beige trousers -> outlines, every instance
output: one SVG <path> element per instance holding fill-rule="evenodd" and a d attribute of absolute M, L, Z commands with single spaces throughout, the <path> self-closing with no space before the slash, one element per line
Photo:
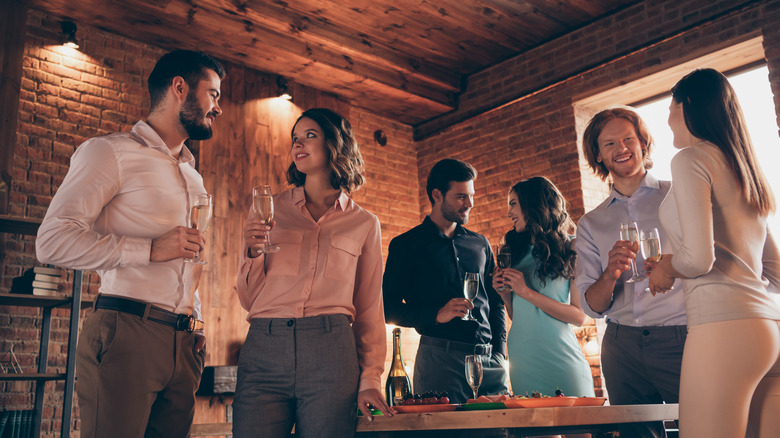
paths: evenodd
<path fill-rule="evenodd" d="M 110 310 L 98 309 L 85 320 L 77 348 L 77 391 L 79 399 L 82 438 L 135 438 L 148 437 L 183 438 L 188 436 L 194 413 L 195 392 L 199 383 L 204 363 L 204 353 L 194 353 L 195 335 L 128 314 Z"/>
<path fill-rule="evenodd" d="M 742 319 L 697 325 L 689 328 L 683 356 L 680 390 L 680 414 L 679 428 L 681 438 L 741 438 L 745 436 L 766 438 L 780 436 L 780 358 L 780 322 L 766 319 Z"/>

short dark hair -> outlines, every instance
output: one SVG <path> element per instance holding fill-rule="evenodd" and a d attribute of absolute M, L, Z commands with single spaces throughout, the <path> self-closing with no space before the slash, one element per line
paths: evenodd
<path fill-rule="evenodd" d="M 312 119 L 323 131 L 325 147 L 328 154 L 328 159 L 331 170 L 330 182 L 334 189 L 343 190 L 350 193 L 359 189 L 364 184 L 364 162 L 358 146 L 356 137 L 349 121 L 342 115 L 332 110 L 325 108 L 312 108 L 305 111 L 295 122 L 292 131 L 301 119 L 306 118 Z M 293 161 L 287 171 L 287 179 L 289 183 L 299 187 L 304 185 L 307 176 L 298 170 Z"/>
<path fill-rule="evenodd" d="M 653 166 L 651 154 L 654 145 L 654 141 L 645 123 L 634 109 L 630 107 L 625 106 L 605 109 L 596 114 L 589 122 L 583 134 L 582 148 L 587 162 L 589 166 L 602 181 L 606 181 L 609 176 L 609 171 L 605 165 L 597 160 L 599 153 L 598 137 L 600 136 L 601 132 L 610 121 L 617 119 L 623 119 L 629 121 L 633 126 L 639 140 L 642 146 L 644 166 L 646 170 L 650 170 Z"/>
<path fill-rule="evenodd" d="M 471 164 L 455 159 L 443 159 L 436 163 L 430 171 L 427 180 L 427 194 L 431 204 L 434 204 L 432 193 L 434 189 L 438 189 L 445 196 L 450 188 L 450 183 L 454 181 L 459 182 L 466 182 L 475 179 L 477 175 L 477 171 Z"/>
<path fill-rule="evenodd" d="M 186 50 L 175 50 L 164 55 L 158 60 L 147 81 L 151 102 L 150 109 L 154 110 L 162 101 L 174 77 L 179 76 L 183 78 L 192 90 L 196 88 L 199 81 L 205 77 L 205 68 L 215 71 L 222 80 L 225 76 L 225 71 L 221 63 L 212 57 L 201 52 Z"/>

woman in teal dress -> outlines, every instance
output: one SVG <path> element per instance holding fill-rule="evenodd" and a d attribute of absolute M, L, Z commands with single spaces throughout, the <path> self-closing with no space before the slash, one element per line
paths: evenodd
<path fill-rule="evenodd" d="M 511 385 L 515 395 L 530 395 L 533 391 L 552 396 L 558 388 L 567 396 L 594 396 L 593 382 L 589 366 L 581 350 L 570 324 L 581 326 L 587 317 L 580 308 L 579 294 L 569 292 L 574 289 L 575 255 L 573 238 L 574 226 L 566 211 L 564 198 L 552 182 L 545 177 L 535 177 L 517 183 L 510 190 L 508 197 L 508 216 L 515 225 L 504 237 L 510 247 L 512 258 L 511 267 L 496 271 L 493 277 L 493 286 L 501 294 L 512 322 L 508 337 L 508 349 Z"/>

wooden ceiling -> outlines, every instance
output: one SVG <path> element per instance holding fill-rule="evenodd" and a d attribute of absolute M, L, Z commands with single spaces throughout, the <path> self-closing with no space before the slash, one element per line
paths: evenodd
<path fill-rule="evenodd" d="M 290 81 L 341 95 L 356 105 L 407 124 L 416 125 L 456 109 L 459 95 L 468 76 L 633 3 L 638 0 L 28 0 L 23 2 L 32 8 L 74 21 L 79 26 L 92 26 L 136 40 L 166 48 L 184 48 L 201 50 L 219 58 L 266 72 L 282 75 Z"/>

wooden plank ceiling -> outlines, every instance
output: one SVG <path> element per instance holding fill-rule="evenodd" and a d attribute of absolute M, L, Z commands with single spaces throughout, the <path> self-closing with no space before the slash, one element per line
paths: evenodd
<path fill-rule="evenodd" d="M 32 8 L 74 21 L 79 26 L 87 25 L 165 48 L 184 48 L 201 50 L 219 58 L 266 72 L 282 75 L 290 81 L 341 95 L 353 104 L 410 125 L 416 125 L 455 109 L 464 83 L 468 76 L 633 3 L 638 0 L 26 0 L 26 4 Z"/>

